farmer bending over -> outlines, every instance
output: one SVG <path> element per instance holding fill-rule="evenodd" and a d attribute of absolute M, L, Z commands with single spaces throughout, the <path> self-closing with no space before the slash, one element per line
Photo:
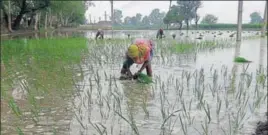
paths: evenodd
<path fill-rule="evenodd" d="M 146 69 L 147 75 L 150 77 L 152 77 L 151 61 L 153 56 L 153 48 L 154 44 L 152 40 L 146 39 L 136 39 L 133 43 L 133 44 L 129 46 L 125 56 L 126 60 L 124 61 L 123 66 L 121 70 L 121 74 L 120 79 L 131 79 L 131 78 L 136 76 L 144 70 L 145 67 Z M 133 74 L 135 75 L 133 77 L 132 74 L 130 70 L 130 66 L 134 63 L 139 64 L 143 64 L 141 68 L 139 69 L 137 73 Z"/>
<path fill-rule="evenodd" d="M 165 36 L 164 35 L 163 29 L 159 29 L 156 36 L 157 39 L 161 39 Z"/>
<path fill-rule="evenodd" d="M 99 31 L 97 31 L 95 39 L 96 39 L 96 41 L 99 36 L 101 40 L 102 39 L 104 38 L 104 34 L 103 30 L 99 29 L 97 30 Z"/>

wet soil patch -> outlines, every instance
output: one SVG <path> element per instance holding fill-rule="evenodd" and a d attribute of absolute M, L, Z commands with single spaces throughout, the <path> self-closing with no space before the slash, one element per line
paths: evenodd
<path fill-rule="evenodd" d="M 259 121 L 257 124 L 257 127 L 255 131 L 255 135 L 268 135 L 268 121 L 267 120 L 264 122 Z"/>

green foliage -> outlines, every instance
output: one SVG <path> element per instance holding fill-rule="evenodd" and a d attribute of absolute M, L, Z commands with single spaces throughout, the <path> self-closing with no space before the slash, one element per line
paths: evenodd
<path fill-rule="evenodd" d="M 12 96 L 8 102 L 9 107 L 11 108 L 13 112 L 17 117 L 21 117 L 22 113 L 21 115 L 21 110 L 20 109 L 13 98 Z"/>
<path fill-rule="evenodd" d="M 259 12 L 254 12 L 250 14 L 251 21 L 250 22 L 250 23 L 257 24 L 262 23 L 262 19 L 263 20 Z"/>
<path fill-rule="evenodd" d="M 150 20 L 148 16 L 144 16 L 141 22 L 142 26 L 149 26 L 150 24 Z"/>
<path fill-rule="evenodd" d="M 153 9 L 149 15 L 142 18 L 142 14 L 138 13 L 134 16 L 131 16 L 133 17 L 128 16 L 124 18 L 124 25 L 140 26 L 145 27 L 149 27 L 156 26 L 161 27 L 164 23 L 163 24 L 163 19 L 165 15 L 165 12 L 160 12 L 160 10 L 156 8 L 157 9 Z M 124 27 L 123 25 L 122 27 Z"/>
<path fill-rule="evenodd" d="M 198 8 L 200 8 L 202 4 L 202 2 L 198 0 L 196 1 L 187 1 L 177 0 L 178 7 L 179 11 L 179 14 L 183 16 L 184 20 L 185 24 L 186 22 L 187 28 L 188 29 L 189 22 L 196 17 Z"/>
<path fill-rule="evenodd" d="M 33 27 L 30 25 L 35 25 L 35 21 L 34 20 L 36 15 L 40 15 L 40 18 L 38 20 L 38 24 L 43 27 L 44 25 L 49 23 L 54 24 L 49 26 L 59 26 L 57 25 L 66 26 L 74 26 L 78 24 L 82 24 L 86 21 L 84 15 L 86 10 L 89 6 L 93 6 L 94 5 L 90 2 L 76 1 L 58 1 L 44 0 L 40 1 L 18 0 L 12 0 L 10 1 L 11 5 L 11 16 L 15 16 L 12 23 L 13 25 L 13 29 L 16 30 L 20 28 L 20 24 L 25 25 L 25 27 L 27 27 L 25 19 L 30 18 L 31 22 L 29 27 Z M 1 8 L 3 12 L 4 15 L 8 15 L 8 2 L 6 1 L 2 4 Z M 23 20 L 25 21 L 20 21 Z"/>
<path fill-rule="evenodd" d="M 165 16 L 165 12 L 160 12 L 160 9 L 156 8 L 157 9 L 153 9 L 149 16 L 148 15 L 150 22 L 150 24 L 155 25 L 159 25 L 163 24 L 163 19 Z"/>
<path fill-rule="evenodd" d="M 139 25 L 141 23 L 142 15 L 143 14 L 137 13 L 136 16 L 135 16 L 138 23 Z"/>
<path fill-rule="evenodd" d="M 236 57 L 234 60 L 234 62 L 243 63 L 251 62 L 251 61 L 244 59 L 246 58 L 240 57 Z"/>
<path fill-rule="evenodd" d="M 124 18 L 124 24 L 127 25 L 131 24 L 131 17 L 128 16 Z"/>
<path fill-rule="evenodd" d="M 33 39 L 29 40 L 25 39 L 11 40 L 3 41 L 1 44 L 2 51 L 1 56 L 4 63 L 7 64 L 12 58 L 15 59 L 24 59 L 24 60 L 29 58 L 29 56 L 33 57 L 38 61 L 50 61 L 61 60 L 62 62 L 71 61 L 80 61 L 80 57 L 81 51 L 87 47 L 87 39 L 85 38 L 76 37 L 76 38 L 64 38 L 42 39 Z M 44 67 L 50 66 L 48 65 L 44 65 Z"/>
<path fill-rule="evenodd" d="M 24 135 L 24 134 L 20 128 L 18 127 L 16 127 L 16 132 L 17 130 L 18 135 Z"/>
<path fill-rule="evenodd" d="M 206 14 L 204 18 L 202 19 L 201 24 L 216 24 L 218 20 L 219 19 L 215 16 L 211 14 Z"/>
<path fill-rule="evenodd" d="M 63 38 L 41 39 L 27 39 L 9 40 L 1 41 L 1 61 L 4 66 L 5 64 L 5 70 L 1 72 L 1 96 L 1 102 L 7 103 L 14 116 L 20 118 L 19 121 L 12 118 L 8 125 L 14 126 L 13 131 L 20 135 L 24 135 L 22 131 L 19 127 L 16 128 L 17 124 L 22 125 L 25 118 L 24 112 L 31 112 L 30 117 L 36 124 L 38 121 L 40 109 L 44 108 L 44 104 L 51 104 L 62 102 L 66 102 L 66 99 L 70 97 L 73 93 L 74 80 L 82 79 L 77 76 L 77 73 L 82 70 L 77 67 L 87 50 L 87 39 L 83 37 L 77 38 Z M 16 101 L 11 94 L 10 90 L 17 88 L 21 89 L 25 92 L 26 100 L 20 100 Z M 42 102 L 37 101 L 37 97 L 43 97 Z"/>
<path fill-rule="evenodd" d="M 196 50 L 196 48 L 203 49 L 201 48 L 205 48 L 216 47 L 216 45 L 220 46 L 223 44 L 218 42 L 206 40 L 205 41 L 197 42 L 199 43 L 195 42 L 188 42 L 190 41 L 184 42 L 174 42 L 172 46 L 169 49 L 172 51 L 170 52 L 177 53 L 185 53 L 190 52 Z"/>
<path fill-rule="evenodd" d="M 178 23 L 180 23 L 181 24 L 184 19 L 184 18 L 179 12 L 179 7 L 174 5 L 174 6 L 171 7 L 170 11 L 168 11 L 168 12 L 164 18 L 164 20 L 163 20 L 165 24 Z"/>
<path fill-rule="evenodd" d="M 153 82 L 151 77 L 147 76 L 146 74 L 140 73 L 136 76 L 138 76 L 137 80 L 139 83 L 143 83 L 148 84 Z"/>
<path fill-rule="evenodd" d="M 123 17 L 122 12 L 121 10 L 117 9 L 115 9 L 114 12 L 114 23 L 117 24 L 121 24 L 122 22 L 121 18 Z"/>
<path fill-rule="evenodd" d="M 64 25 L 68 25 L 70 23 L 74 23 L 83 24 L 85 20 L 84 14 L 86 10 L 85 5 L 83 2 L 79 1 L 52 1 L 51 4 L 51 6 L 49 7 L 52 12 L 52 14 L 58 16 L 61 24 Z"/>
<path fill-rule="evenodd" d="M 20 76 L 24 75 L 23 79 L 28 83 L 24 87 L 27 91 L 28 102 L 31 104 L 31 108 L 35 109 L 39 106 L 37 105 L 34 97 L 38 95 L 41 96 L 45 92 L 51 92 L 62 89 L 67 88 L 72 86 L 72 76 L 73 69 L 69 65 L 74 65 L 80 62 L 83 58 L 83 54 L 87 52 L 87 38 L 55 38 L 53 39 L 38 39 L 23 40 L 21 39 L 17 40 L 13 40 L 3 41 L 1 44 L 1 57 L 2 61 L 6 68 L 2 75 L 1 73 L 1 78 L 4 78 L 1 83 L 6 85 L 1 86 L 1 92 L 10 90 L 13 85 L 9 84 L 13 82 L 18 82 L 23 83 Z M 3 99 L 7 101 L 9 105 L 17 116 L 20 116 L 20 110 L 13 99 L 5 94 L 0 97 L 5 96 Z M 15 73 L 20 73 L 17 75 L 13 74 Z"/>
<path fill-rule="evenodd" d="M 174 46 L 170 49 L 173 51 L 179 53 L 190 51 L 192 48 L 193 50 L 194 45 L 193 47 L 193 44 L 189 43 L 180 43 L 178 44 L 174 44 Z"/>

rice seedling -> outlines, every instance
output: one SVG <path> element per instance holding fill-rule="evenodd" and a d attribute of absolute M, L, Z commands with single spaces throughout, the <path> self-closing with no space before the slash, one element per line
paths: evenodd
<path fill-rule="evenodd" d="M 24 135 L 23 131 L 18 127 L 16 127 L 16 128 L 18 135 Z"/>
<path fill-rule="evenodd" d="M 20 118 L 22 114 L 21 115 L 21 110 L 20 109 L 12 97 L 11 98 L 8 103 L 9 106 L 12 110 L 15 115 Z"/>
<path fill-rule="evenodd" d="M 234 60 L 234 62 L 241 62 L 239 63 L 251 62 L 251 61 L 244 59 L 246 58 L 240 57 L 236 57 Z"/>
<path fill-rule="evenodd" d="M 125 121 L 129 124 L 136 135 L 139 135 L 139 132 L 137 127 L 133 119 L 133 117 L 131 113 L 130 116 L 130 121 L 128 120 L 120 114 L 118 112 L 114 112 L 118 115 Z"/>
<path fill-rule="evenodd" d="M 182 130 L 184 135 L 187 135 L 188 129 L 186 124 L 184 124 L 181 118 L 180 113 L 179 116 L 181 127 Z"/>

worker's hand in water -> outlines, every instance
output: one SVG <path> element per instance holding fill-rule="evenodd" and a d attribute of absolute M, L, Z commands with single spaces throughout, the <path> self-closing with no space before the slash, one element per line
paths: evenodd
<path fill-rule="evenodd" d="M 133 75 L 133 79 L 137 79 L 139 74 L 142 72 L 140 70 Z"/>

